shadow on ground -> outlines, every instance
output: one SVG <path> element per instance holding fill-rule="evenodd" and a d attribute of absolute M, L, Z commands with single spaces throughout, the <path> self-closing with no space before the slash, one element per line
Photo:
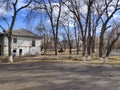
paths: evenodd
<path fill-rule="evenodd" d="M 63 64 L 57 63 L 31 63 L 27 64 L 17 64 L 0 65 L 0 89 L 3 90 L 120 90 L 120 66 L 110 65 L 88 65 L 76 64 L 72 64 L 66 63 L 68 64 L 62 63 Z"/>

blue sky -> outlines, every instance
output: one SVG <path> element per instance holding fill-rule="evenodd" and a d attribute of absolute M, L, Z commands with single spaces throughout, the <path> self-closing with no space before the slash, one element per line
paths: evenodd
<path fill-rule="evenodd" d="M 35 30 L 35 26 L 37 25 L 40 20 L 40 17 L 44 17 L 42 15 L 38 16 L 36 16 L 34 20 L 32 19 L 31 23 L 29 23 L 30 21 L 27 22 L 25 18 L 27 17 L 25 16 L 29 13 L 25 10 L 23 10 L 19 12 L 17 16 L 16 23 L 15 21 L 14 29 L 23 28 L 30 30 Z M 44 20 L 45 25 L 49 27 L 50 26 L 50 22 L 48 18 L 46 17 Z M 119 13 L 117 13 L 115 14 L 113 19 L 115 20 L 119 20 L 120 18 L 120 17 Z M 6 24 L 5 23 L 1 21 L 0 24 L 6 29 L 8 29 Z M 6 13 L 6 11 L 2 9 L 0 9 L 0 13 Z M 25 0 L 18 0 L 20 1 L 19 6 L 20 6 L 24 3 L 21 3 Z M 85 7 L 83 11 L 87 11 L 85 9 Z M 42 14 L 43 14 L 42 10 L 41 13 Z M 2 32 L 1 28 L 0 31 L 1 32 Z M 67 10 L 66 11 L 68 10 L 65 8 L 63 8 Z M 9 12 L 8 14 L 10 14 Z M 9 18 L 8 20 L 10 20 Z M 72 24 L 71 25 L 72 27 Z"/>
<path fill-rule="evenodd" d="M 29 29 L 33 26 L 35 25 L 33 24 L 36 23 L 35 24 L 38 22 L 36 22 L 33 23 L 33 21 L 31 25 L 28 24 L 30 24 L 29 21 L 27 23 L 26 16 L 28 14 L 28 10 L 24 9 L 22 10 L 18 13 L 15 23 L 14 28 L 15 29 L 22 28 Z M 7 11 L 6 12 L 5 5 L 5 4 L 0 3 L 0 17 L 6 17 L 7 18 L 6 21 L 10 24 L 11 19 L 13 14 L 13 10 Z M 5 21 L 0 18 L 0 25 L 6 29 L 8 29 L 8 26 Z M 18 0 L 17 7 L 18 8 L 25 5 L 25 0 Z M 2 32 L 2 30 L 0 27 L 0 32 Z"/>
<path fill-rule="evenodd" d="M 30 21 L 28 21 L 26 17 L 28 13 L 27 12 L 26 10 L 23 10 L 19 12 L 16 19 L 14 27 L 14 29 L 23 28 L 27 29 L 31 29 L 35 27 L 38 22 L 38 19 L 35 19 L 31 21 L 31 24 Z M 1 22 L 0 23 L 5 29 L 9 29 L 8 28 L 7 24 L 3 21 Z M 11 17 L 12 16 L 8 17 L 8 19 L 6 20 L 10 21 Z M 0 32 L 2 32 L 2 29 L 0 29 Z"/>

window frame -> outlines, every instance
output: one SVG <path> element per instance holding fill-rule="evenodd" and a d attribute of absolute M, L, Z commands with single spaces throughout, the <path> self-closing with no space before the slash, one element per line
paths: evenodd
<path fill-rule="evenodd" d="M 16 44 L 17 42 L 17 38 L 13 38 L 13 43 Z"/>
<path fill-rule="evenodd" d="M 35 47 L 36 45 L 35 40 L 32 40 L 32 47 Z"/>

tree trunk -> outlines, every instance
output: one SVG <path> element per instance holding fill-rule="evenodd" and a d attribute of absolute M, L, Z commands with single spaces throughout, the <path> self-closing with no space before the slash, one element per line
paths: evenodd
<path fill-rule="evenodd" d="M 55 49 L 55 55 L 57 55 L 58 54 L 57 49 L 57 41 L 55 39 L 54 43 Z"/>
<path fill-rule="evenodd" d="M 79 34 L 77 32 L 76 26 L 74 22 L 74 24 L 75 36 L 76 46 L 76 50 L 77 48 L 76 52 L 77 56 L 79 53 Z"/>
<path fill-rule="evenodd" d="M 57 47 L 57 41 L 55 39 L 54 43 L 55 51 L 55 59 L 58 60 L 58 56 Z"/>
<path fill-rule="evenodd" d="M 89 38 L 88 42 L 87 46 L 88 44 L 87 48 L 88 58 L 89 61 L 91 58 L 91 40 Z"/>
<path fill-rule="evenodd" d="M 46 52 L 47 48 L 46 44 L 45 33 L 44 35 L 44 47 L 43 45 L 44 49 L 44 55 L 46 55 Z"/>
<path fill-rule="evenodd" d="M 109 56 L 112 49 L 112 46 L 109 46 L 107 49 L 106 57 L 108 57 Z"/>
<path fill-rule="evenodd" d="M 9 62 L 13 62 L 13 58 L 12 55 L 10 56 L 8 56 L 8 60 Z"/>
<path fill-rule="evenodd" d="M 9 37 L 8 39 L 8 43 L 9 47 L 8 46 L 9 50 L 8 48 L 9 52 L 8 61 L 13 62 L 12 51 L 12 37 Z"/>
<path fill-rule="evenodd" d="M 77 47 L 77 56 L 79 53 L 79 45 L 75 46 Z"/>
<path fill-rule="evenodd" d="M 100 36 L 99 49 L 99 58 L 102 58 L 103 56 L 103 47 L 104 43 L 103 45 L 104 36 L 104 32 L 101 31 Z"/>
<path fill-rule="evenodd" d="M 86 53 L 86 41 L 84 39 L 83 44 L 82 48 L 83 46 L 82 53 L 82 60 L 85 61 L 86 59 L 85 55 Z"/>
<path fill-rule="evenodd" d="M 92 59 L 91 58 L 91 38 L 92 40 L 91 33 L 91 8 L 93 1 L 91 1 L 89 0 L 88 9 L 88 33 L 87 44 L 87 48 L 88 60 Z"/>
<path fill-rule="evenodd" d="M 70 44 L 69 49 L 69 53 L 71 56 L 72 52 L 72 46 Z"/>
<path fill-rule="evenodd" d="M 89 57 L 91 54 L 91 40 L 89 36 L 87 46 L 87 50 Z"/>
<path fill-rule="evenodd" d="M 115 43 L 118 39 L 120 35 L 119 33 L 116 38 L 112 41 L 110 45 L 108 46 L 106 56 L 107 58 L 109 56 L 111 51 L 112 51 L 112 48 Z"/>
<path fill-rule="evenodd" d="M 91 43 L 92 45 L 92 54 L 96 53 L 95 52 L 95 37 L 94 35 L 91 42 L 93 43 Z"/>

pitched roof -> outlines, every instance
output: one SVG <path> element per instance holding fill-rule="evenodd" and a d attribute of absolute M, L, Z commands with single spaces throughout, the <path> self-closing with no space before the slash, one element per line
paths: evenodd
<path fill-rule="evenodd" d="M 40 36 L 34 33 L 24 29 L 16 29 L 18 30 L 14 30 L 12 31 L 13 35 L 13 36 L 17 36 L 28 37 L 40 38 Z"/>

